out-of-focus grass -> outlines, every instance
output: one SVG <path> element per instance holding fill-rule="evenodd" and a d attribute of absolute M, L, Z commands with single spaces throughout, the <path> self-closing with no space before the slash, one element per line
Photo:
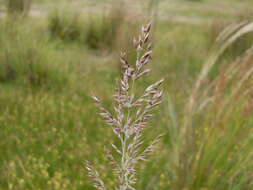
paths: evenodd
<path fill-rule="evenodd" d="M 224 0 L 220 1 L 216 0 L 193 1 L 185 0 L 161 0 L 159 8 L 159 14 L 166 18 L 178 16 L 182 16 L 206 19 L 214 19 L 218 17 L 222 17 L 228 19 L 236 16 L 237 12 L 252 7 L 252 1 L 250 0 L 239 1 L 235 0 Z M 69 8 L 81 10 L 85 13 L 90 12 L 95 12 L 99 13 L 103 12 L 107 9 L 108 11 L 108 5 L 115 4 L 121 1 L 115 0 L 103 0 L 105 1 L 97 0 L 92 1 L 88 0 L 78 0 L 74 1 L 62 0 L 57 0 L 53 1 L 47 0 L 33 0 L 32 3 L 33 4 L 32 8 L 35 9 L 41 8 L 42 12 L 48 11 L 48 8 L 56 7 L 60 7 L 64 6 Z M 136 1 L 132 0 L 128 0 L 127 3 L 130 7 L 131 11 L 138 11 L 143 15 L 143 9 L 138 9 L 148 6 L 150 0 L 138 0 Z M 0 5 L 1 9 L 5 9 L 5 5 L 7 0 L 0 0 Z"/>
<path fill-rule="evenodd" d="M 54 44 L 50 43 L 48 37 L 42 29 L 35 25 L 33 20 L 27 21 L 20 19 L 11 20 L 14 18 L 11 18 L 5 21 L 1 19 L 0 35 L 1 49 L 0 58 L 1 62 L 0 71 L 0 79 L 2 83 L 15 83 L 19 85 L 27 85 L 31 86 L 35 88 L 41 86 L 48 88 L 55 86 L 60 86 L 66 83 L 67 81 L 66 75 L 64 73 L 64 66 L 59 69 L 59 62 L 62 62 L 61 57 L 56 54 L 54 50 Z M 35 26 L 32 28 L 28 28 L 28 26 Z"/>

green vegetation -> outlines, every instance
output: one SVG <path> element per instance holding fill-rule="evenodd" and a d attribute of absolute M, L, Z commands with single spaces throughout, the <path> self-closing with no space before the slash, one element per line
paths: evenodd
<path fill-rule="evenodd" d="M 6 0 L 8 11 L 9 14 L 20 14 L 18 15 L 22 14 L 26 15 L 28 12 L 30 8 L 31 4 L 31 0 Z"/>
<path fill-rule="evenodd" d="M 111 7 L 110 11 L 103 14 L 97 15 L 89 15 L 88 19 L 80 12 L 76 12 L 64 9 L 60 9 L 54 10 L 49 14 L 48 20 L 49 26 L 49 30 L 52 36 L 66 41 L 73 41 L 84 44 L 93 49 L 102 49 L 112 51 L 119 43 L 126 42 L 122 39 L 117 39 L 117 37 L 123 37 L 118 35 L 120 32 L 127 33 L 122 31 L 126 25 L 124 6 L 120 7 L 121 4 L 116 4 Z"/>
<path fill-rule="evenodd" d="M 103 6 L 113 1 L 83 1 L 74 6 L 63 0 L 54 1 L 42 0 L 34 3 L 35 9 L 46 11 L 46 17 L 28 17 L 20 19 L 1 17 L 0 22 L 0 147 L 0 189 L 7 190 L 84 190 L 92 190 L 85 168 L 84 160 L 90 160 L 110 187 L 115 185 L 114 177 L 103 153 L 108 141 L 118 143 L 110 130 L 98 117 L 98 110 L 89 96 L 97 94 L 109 110 L 113 109 L 111 96 L 114 92 L 115 85 L 120 77 L 119 62 L 119 51 L 126 50 L 132 65 L 135 55 L 132 51 L 132 38 L 143 22 L 145 24 L 148 19 L 139 13 L 145 4 L 135 9 L 114 6 L 107 12 L 103 12 Z M 246 49 L 251 46 L 253 37 L 250 33 L 242 36 L 216 59 L 214 58 L 219 49 L 225 44 L 226 40 L 218 45 L 214 45 L 215 39 L 224 27 L 239 18 L 230 11 L 239 5 L 242 18 L 248 17 L 244 10 L 252 1 L 233 3 L 227 0 L 216 2 L 209 0 L 194 3 L 184 0 L 171 3 L 160 1 L 161 14 L 151 32 L 151 39 L 154 43 L 151 75 L 140 80 L 136 88 L 140 90 L 152 82 L 164 76 L 164 100 L 151 122 L 152 127 L 144 134 L 144 145 L 160 133 L 164 134 L 157 151 L 147 163 L 139 166 L 137 190 L 251 190 L 253 186 L 252 177 L 253 173 L 252 110 L 252 51 L 244 55 Z M 232 5 L 230 10 L 221 12 L 213 9 L 207 15 L 199 6 L 209 6 L 210 4 L 218 6 Z M 209 22 L 175 17 L 189 15 L 191 10 L 195 10 L 194 16 L 205 15 Z M 60 2 L 72 8 L 63 10 L 55 8 Z M 170 13 L 165 13 L 174 7 L 175 14 L 170 20 Z M 240 32 L 239 26 L 228 36 L 230 37 Z M 208 75 L 200 74 L 203 68 L 208 71 Z M 218 19 L 220 15 L 228 15 L 222 19 Z M 215 62 L 209 69 L 206 65 Z M 54 7 L 48 11 L 46 5 Z M 196 85 L 196 81 L 201 81 L 200 86 Z M 211 53 L 212 59 L 206 62 Z M 82 7 L 87 12 L 80 12 Z M 183 12 L 183 8 L 190 12 Z M 241 59 L 235 58 L 242 55 Z"/>
<path fill-rule="evenodd" d="M 41 32 L 39 28 L 34 27 L 30 29 L 26 28 L 33 25 L 25 22 L 29 22 L 30 21 L 21 20 L 15 21 L 9 20 L 5 22 L 1 21 L 0 43 L 1 44 L 0 63 L 1 61 L 0 70 L 0 79 L 2 83 L 15 83 L 19 85 L 26 85 L 34 87 L 42 87 L 40 86 L 48 87 L 63 86 L 66 82 L 67 78 L 64 73 L 63 69 L 59 67 L 59 59 L 54 53 L 52 44 L 49 43 L 48 37 Z"/>

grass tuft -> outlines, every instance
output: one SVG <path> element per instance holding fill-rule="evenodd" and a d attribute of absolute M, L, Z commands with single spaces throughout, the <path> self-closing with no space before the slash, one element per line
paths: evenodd
<path fill-rule="evenodd" d="M 48 46 L 47 38 L 43 34 L 39 32 L 39 29 L 32 30 L 28 27 L 32 26 L 24 21 L 19 20 L 18 22 L 7 20 L 9 21 L 2 21 L 0 29 L 0 44 L 2 50 L 0 54 L 0 82 L 4 83 L 8 83 L 12 82 L 20 84 L 26 84 L 33 87 L 42 87 L 63 86 L 64 83 L 66 83 L 66 77 L 56 67 L 58 61 L 55 53 L 52 47 Z"/>

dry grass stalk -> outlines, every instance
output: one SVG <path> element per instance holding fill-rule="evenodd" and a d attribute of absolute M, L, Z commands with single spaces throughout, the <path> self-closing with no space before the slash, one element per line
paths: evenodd
<path fill-rule="evenodd" d="M 253 48 L 248 49 L 244 54 L 228 65 L 224 65 L 216 77 L 212 81 L 209 77 L 212 70 L 227 48 L 239 38 L 243 35 L 253 31 L 253 23 L 243 22 L 230 26 L 222 32 L 217 41 L 209 58 L 205 64 L 196 82 L 193 90 L 185 108 L 185 114 L 182 122 L 182 126 L 179 130 L 178 135 L 173 145 L 172 159 L 170 166 L 174 172 L 173 185 L 173 189 L 181 189 L 186 188 L 193 189 L 201 186 L 201 182 L 206 188 L 228 189 L 225 183 L 240 184 L 241 189 L 251 189 L 252 180 L 245 174 L 253 172 L 252 168 L 253 164 L 250 160 L 253 160 L 253 153 L 251 149 L 252 130 L 249 126 L 250 122 L 244 115 L 245 110 L 252 114 L 252 110 L 249 109 L 252 98 L 252 94 L 253 64 L 252 60 L 253 54 Z M 238 151 L 234 151 L 234 147 L 240 147 Z M 216 170 L 219 170 L 219 174 L 215 174 Z M 207 177 L 206 173 L 213 173 Z M 224 184 L 219 183 L 222 180 Z"/>
<path fill-rule="evenodd" d="M 200 94 L 203 92 L 202 89 L 203 86 L 209 86 L 205 83 L 208 81 L 208 75 L 217 62 L 220 57 L 229 46 L 239 38 L 245 34 L 250 33 L 253 29 L 253 23 L 243 22 L 241 22 L 237 24 L 233 24 L 225 29 L 219 36 L 216 41 L 216 43 L 213 48 L 211 52 L 213 52 L 211 54 L 204 65 L 204 66 L 195 84 L 195 86 L 191 95 L 189 99 L 189 103 L 186 108 L 187 115 L 190 115 L 189 119 L 193 117 L 192 116 L 198 108 L 198 107 L 203 103 L 195 100 L 201 99 Z M 186 121 L 186 126 L 188 122 L 191 123 L 189 122 L 191 121 Z M 232 67 L 233 70 L 236 67 Z"/>

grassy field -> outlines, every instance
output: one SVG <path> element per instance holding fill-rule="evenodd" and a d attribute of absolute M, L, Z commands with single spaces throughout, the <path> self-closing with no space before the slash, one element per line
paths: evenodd
<path fill-rule="evenodd" d="M 85 160 L 90 160 L 101 173 L 111 190 L 117 181 L 104 155 L 104 147 L 118 140 L 99 117 L 98 110 L 91 98 L 95 94 L 100 97 L 108 108 L 112 109 L 112 95 L 120 75 L 119 51 L 123 49 L 129 53 L 128 60 L 135 61 L 135 55 L 131 43 L 141 26 L 150 20 L 148 5 L 141 1 L 129 2 L 127 6 L 134 7 L 128 11 L 122 7 L 112 6 L 112 0 L 75 1 L 59 0 L 36 0 L 32 6 L 30 16 L 23 18 L 2 15 L 0 22 L 0 184 L 0 190 L 93 190 L 85 168 Z M 164 94 L 162 106 L 156 110 L 150 126 L 145 133 L 144 144 L 159 134 L 164 134 L 157 150 L 147 163 L 138 167 L 138 181 L 135 189 L 144 190 L 252 190 L 253 164 L 252 97 L 251 50 L 247 58 L 234 62 L 235 58 L 242 55 L 252 44 L 253 36 L 249 34 L 241 38 L 227 50 L 216 62 L 205 85 L 201 86 L 201 92 L 194 94 L 194 87 L 202 69 L 214 47 L 214 51 L 220 49 L 214 45 L 215 39 L 224 27 L 237 20 L 252 20 L 253 12 L 251 0 L 239 1 L 226 0 L 222 1 L 204 0 L 199 2 L 189 1 L 163 1 L 159 4 L 157 17 L 152 32 L 152 38 L 154 49 L 150 76 L 141 80 L 138 88 L 164 77 Z M 188 107 L 191 95 L 197 103 L 192 107 Z M 4 1 L 1 1 L 1 11 L 5 13 Z M 210 98 L 207 106 L 202 106 Z"/>

